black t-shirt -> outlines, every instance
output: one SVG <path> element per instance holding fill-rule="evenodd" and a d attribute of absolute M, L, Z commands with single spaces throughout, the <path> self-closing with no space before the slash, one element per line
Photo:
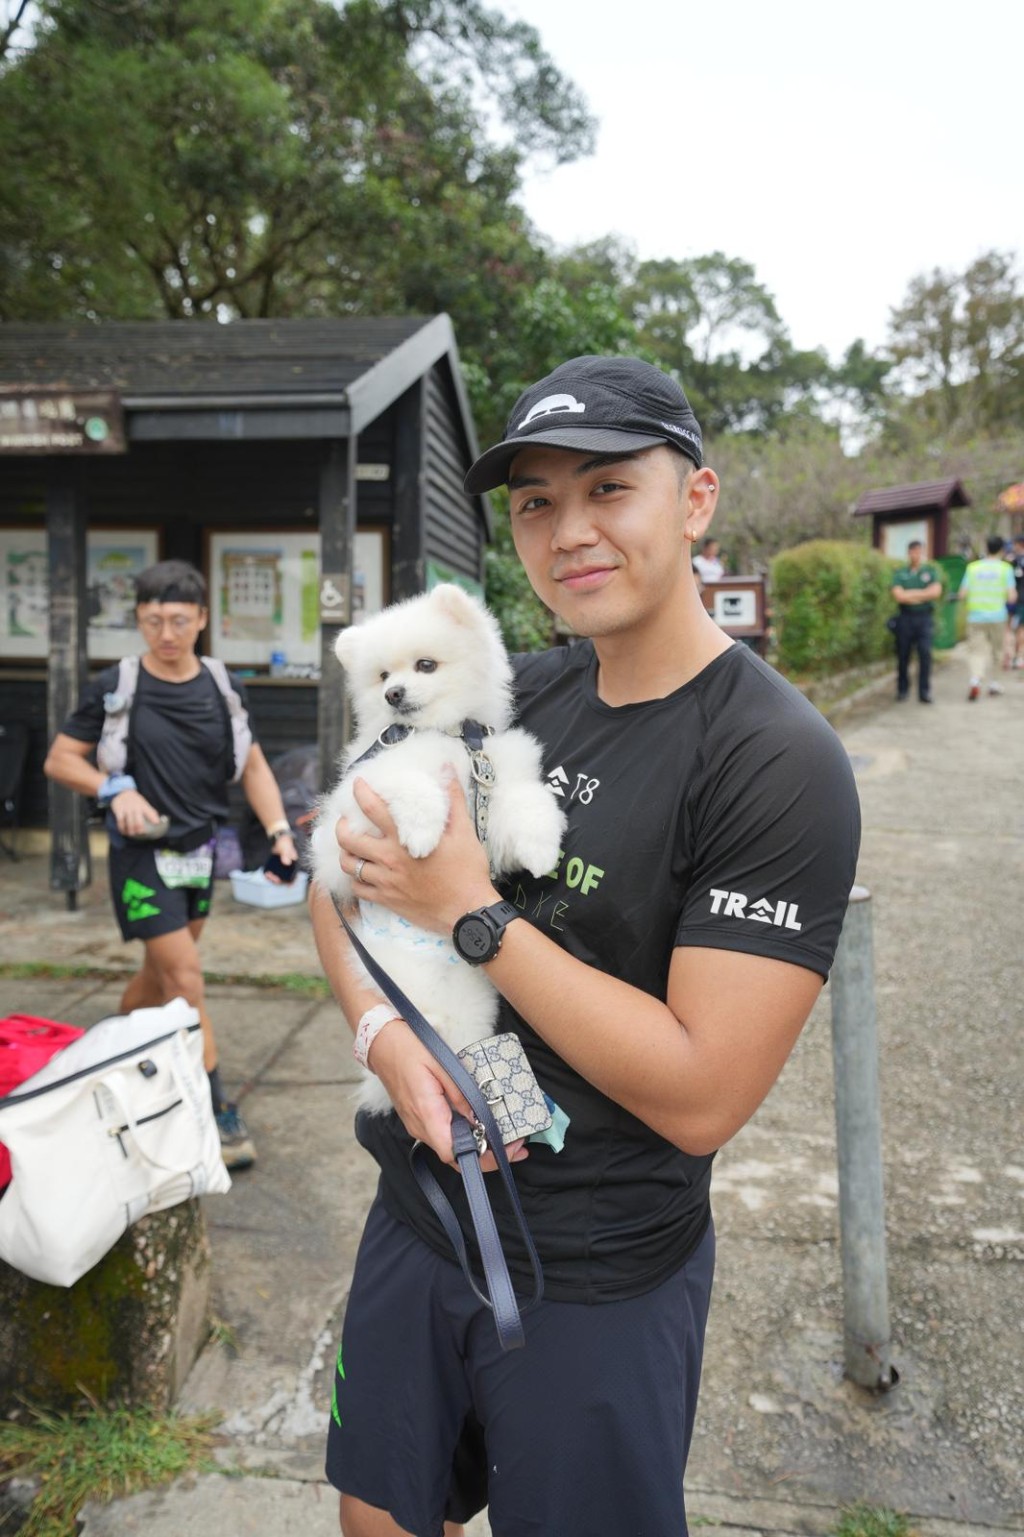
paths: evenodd
<path fill-rule="evenodd" d="M 855 872 L 860 826 L 856 788 L 846 754 L 831 728 L 805 698 L 746 647 L 734 646 L 666 699 L 612 708 L 596 695 L 596 657 L 589 641 L 516 661 L 519 718 L 544 744 L 544 771 L 570 819 L 563 854 L 553 878 L 513 877 L 502 891 L 540 929 L 585 963 L 664 999 L 673 949 L 679 944 L 735 950 L 789 961 L 828 975 Z M 708 1226 L 711 1158 L 683 1153 L 583 1080 L 504 1003 L 499 1028 L 518 1030 L 542 1087 L 571 1117 L 563 1151 L 536 1144 L 514 1175 L 544 1268 L 546 1295 L 557 1300 L 610 1301 L 650 1290 L 686 1260 Z M 409 1140 L 396 1116 L 374 1117 L 359 1113 L 357 1135 L 381 1165 L 384 1204 L 444 1255 L 450 1246 L 408 1169 Z M 530 1277 L 502 1196 L 495 1186 L 495 1211 L 511 1266 L 526 1286 Z M 470 1233 L 457 1173 L 444 1169 L 438 1174 Z"/>
<path fill-rule="evenodd" d="M 131 711 L 125 771 L 135 778 L 138 789 L 156 809 L 170 817 L 166 846 L 188 848 L 205 839 L 228 817 L 228 787 L 234 771 L 232 734 L 226 704 L 207 668 L 202 666 L 195 677 L 184 682 L 169 682 L 155 677 L 140 664 L 136 692 Z M 91 678 L 75 710 L 60 729 L 78 741 L 98 742 L 105 719 L 103 695 L 117 691 L 118 663 Z M 243 685 L 232 674 L 232 684 L 247 708 Z M 112 841 L 121 841 L 111 818 L 107 815 Z"/>

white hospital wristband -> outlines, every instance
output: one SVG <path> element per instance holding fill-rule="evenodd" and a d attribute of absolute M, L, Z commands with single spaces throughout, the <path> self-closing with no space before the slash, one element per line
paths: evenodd
<path fill-rule="evenodd" d="M 401 1018 L 399 1013 L 391 1004 L 383 1003 L 375 1006 L 362 1015 L 358 1024 L 353 1047 L 355 1057 L 361 1066 L 369 1070 L 368 1055 L 371 1046 L 382 1028 L 393 1020 Z"/>

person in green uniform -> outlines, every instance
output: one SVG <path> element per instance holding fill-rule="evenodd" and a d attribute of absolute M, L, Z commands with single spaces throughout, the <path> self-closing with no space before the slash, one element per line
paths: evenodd
<path fill-rule="evenodd" d="M 897 687 L 897 700 L 903 702 L 909 697 L 909 668 L 912 651 L 916 650 L 918 662 L 918 696 L 921 703 L 932 703 L 930 684 L 934 601 L 941 596 L 942 584 L 938 568 L 932 563 L 925 561 L 922 541 L 914 540 L 907 547 L 907 563 L 895 571 L 891 591 L 899 607 L 895 632 L 898 670 Z"/>

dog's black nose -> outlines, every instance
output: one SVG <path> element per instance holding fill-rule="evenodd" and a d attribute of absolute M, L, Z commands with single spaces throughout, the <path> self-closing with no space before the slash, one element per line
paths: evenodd
<path fill-rule="evenodd" d="M 385 698 L 387 703 L 393 707 L 398 707 L 404 699 L 405 695 L 405 687 L 395 685 L 385 691 Z"/>

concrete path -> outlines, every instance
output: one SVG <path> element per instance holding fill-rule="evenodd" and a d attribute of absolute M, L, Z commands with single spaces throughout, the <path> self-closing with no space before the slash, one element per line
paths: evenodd
<path fill-rule="evenodd" d="M 937 671 L 934 706 L 886 704 L 839 727 L 857 774 L 866 825 L 858 880 L 872 892 L 882 1081 L 893 1357 L 901 1382 L 878 1399 L 844 1382 L 829 1000 L 827 987 L 777 1087 L 749 1126 L 719 1155 L 714 1183 L 719 1260 L 699 1418 L 687 1481 L 690 1516 L 726 1533 L 828 1533 L 841 1506 L 860 1500 L 909 1512 L 921 1537 L 1024 1531 L 1024 1340 L 1020 1260 L 1024 1259 L 1020 909 L 1024 877 L 1024 674 L 1004 675 L 1005 696 L 967 703 L 965 665 L 956 652 Z M 331 1369 L 358 1234 L 375 1176 L 351 1135 L 352 1058 L 347 1036 L 332 1003 L 239 981 L 210 986 L 224 1069 L 258 1141 L 259 1165 L 208 1204 L 219 1330 L 191 1373 L 181 1408 L 223 1412 L 223 1462 L 245 1476 L 210 1476 L 85 1512 L 85 1537 L 179 1537 L 221 1530 L 228 1537 L 316 1537 L 337 1532 L 336 1499 L 322 1481 L 322 1447 Z M 48 893 L 44 859 L 0 866 L 2 960 L 124 967 L 127 954 L 114 935 L 101 873 L 74 914 Z M 225 888 L 202 944 L 209 973 L 246 978 L 318 971 L 303 912 L 240 909 Z M 0 978 L 0 1007 L 90 1024 L 117 1008 L 118 982 Z"/>

